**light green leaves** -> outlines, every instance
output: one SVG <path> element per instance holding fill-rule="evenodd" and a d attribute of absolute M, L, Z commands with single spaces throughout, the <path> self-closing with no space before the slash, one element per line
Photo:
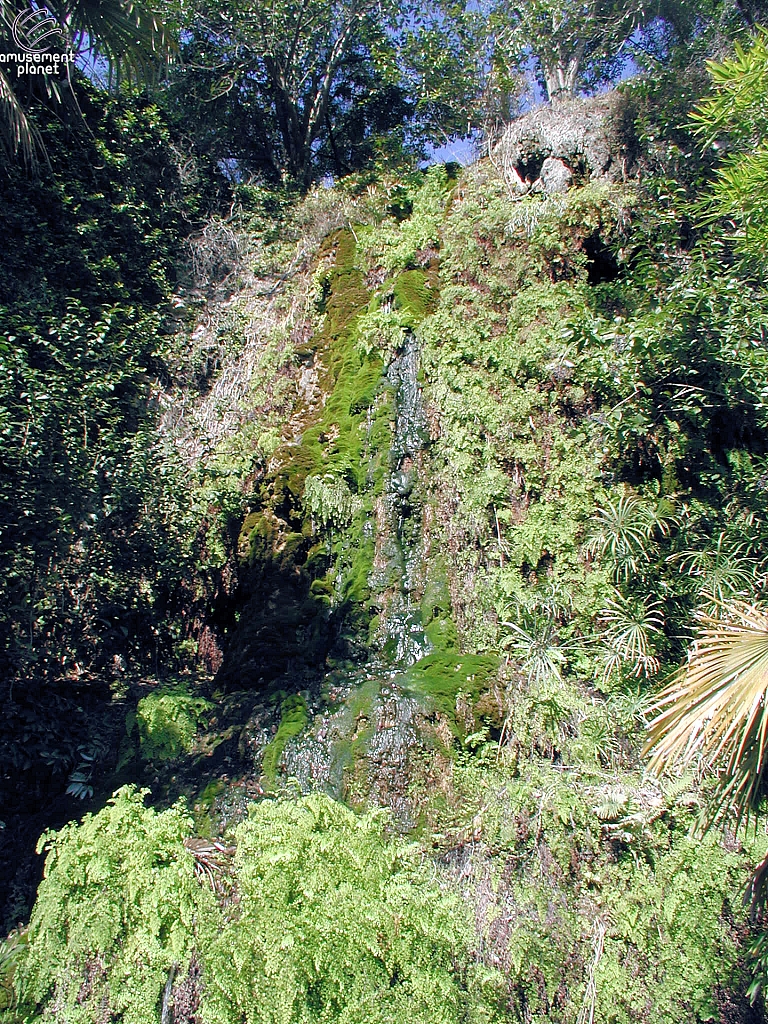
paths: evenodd
<path fill-rule="evenodd" d="M 46 832 L 37 849 L 47 851 L 45 873 L 31 919 L 27 954 L 18 968 L 15 983 L 17 995 L 43 1005 L 55 991 L 59 1018 L 71 1024 L 89 1024 L 109 1009 L 127 1024 L 156 1024 L 156 1007 L 172 965 L 189 963 L 198 924 L 216 928 L 217 911 L 210 892 L 195 880 L 193 860 L 181 841 L 191 832 L 191 820 L 179 804 L 159 813 L 142 805 L 146 792 L 123 787 L 98 815 L 86 815 L 81 824 L 71 823 L 58 833 Z"/>
<path fill-rule="evenodd" d="M 182 689 L 152 692 L 138 702 L 136 718 L 143 757 L 167 760 L 190 750 L 200 719 L 214 706 L 205 699 L 191 695 Z"/>
<path fill-rule="evenodd" d="M 746 267 L 752 272 L 765 269 L 768 246 L 768 206 L 765 199 L 768 188 L 768 43 L 768 32 L 760 30 L 747 50 L 736 44 L 734 57 L 708 65 L 715 93 L 697 107 L 693 118 L 698 134 L 705 139 L 707 145 L 725 150 L 725 158 L 718 171 L 711 195 L 702 205 L 709 218 L 727 218 L 736 224 L 736 247 L 747 259 Z"/>
<path fill-rule="evenodd" d="M 387 834 L 387 816 L 378 810 L 361 816 L 320 793 L 295 801 L 266 801 L 252 807 L 249 819 L 238 827 L 234 875 L 237 912 L 225 923 L 208 884 L 196 881 L 193 858 L 184 845 L 192 824 L 180 804 L 160 813 L 142 806 L 145 793 L 126 788 L 118 791 L 105 809 L 40 840 L 48 852 L 46 872 L 15 978 L 16 995 L 72 1024 L 96 1024 L 109 1011 L 127 1024 L 155 1024 L 168 978 L 183 978 L 192 960 L 203 968 L 202 1011 L 207 1024 L 387 1024 L 398 1019 L 420 1024 L 496 1021 L 501 981 L 494 972 L 467 966 L 474 931 L 458 896 L 440 885 L 417 847 Z"/>

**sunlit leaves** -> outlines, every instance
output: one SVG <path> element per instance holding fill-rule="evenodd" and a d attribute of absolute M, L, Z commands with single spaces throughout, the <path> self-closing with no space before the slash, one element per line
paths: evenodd
<path fill-rule="evenodd" d="M 606 677 L 619 668 L 625 669 L 635 678 L 652 676 L 658 672 L 660 664 L 654 652 L 654 634 L 660 634 L 664 622 L 660 603 L 649 598 L 645 599 L 638 597 L 626 598 L 617 590 L 599 617 L 604 629 L 601 639 L 607 649 L 604 660 Z"/>
<path fill-rule="evenodd" d="M 191 820 L 180 804 L 159 813 L 142 805 L 146 791 L 138 792 L 128 787 L 119 790 L 100 813 L 70 824 L 57 833 L 45 832 L 37 849 L 47 852 L 45 873 L 29 928 L 29 944 L 14 980 L 17 996 L 43 1005 L 55 989 L 59 1015 L 79 1024 L 97 1020 L 100 1014 L 110 1013 L 134 1024 L 154 1024 L 155 1009 L 173 963 L 188 963 L 199 930 L 216 926 L 217 912 L 210 891 L 195 880 L 193 861 L 181 842 L 191 831 Z"/>
<path fill-rule="evenodd" d="M 608 499 L 605 503 L 597 508 L 585 549 L 585 553 L 608 561 L 616 579 L 627 582 L 634 577 L 640 575 L 651 560 L 656 549 L 655 538 L 667 536 L 677 520 L 673 504 L 666 498 L 662 498 L 655 504 L 626 491 L 615 500 Z"/>
<path fill-rule="evenodd" d="M 736 227 L 735 239 L 738 250 L 747 257 L 746 272 L 766 269 L 766 253 L 768 249 L 768 205 L 765 198 L 768 185 L 768 42 L 768 32 L 761 30 L 746 49 L 736 43 L 734 56 L 723 61 L 708 63 L 715 94 L 701 103 L 695 111 L 694 120 L 698 132 L 709 145 L 725 148 L 726 154 L 713 186 L 711 196 L 704 201 L 703 207 L 710 217 L 729 218 Z"/>
<path fill-rule="evenodd" d="M 690 651 L 688 662 L 658 695 L 654 707 L 656 715 L 649 727 L 646 751 L 651 754 L 650 769 L 657 772 L 700 762 L 718 772 L 713 813 L 729 807 L 741 818 L 755 810 L 760 800 L 768 746 L 768 614 L 755 606 L 732 603 L 726 608 L 728 618 L 702 617 L 703 628 Z"/>
<path fill-rule="evenodd" d="M 515 656 L 531 681 L 537 683 L 552 681 L 560 681 L 562 669 L 566 662 L 565 652 L 557 640 L 558 632 L 556 623 L 545 616 L 539 616 L 525 629 L 513 622 L 505 622 L 501 624 L 510 632 L 501 640 L 501 646 Z"/>
<path fill-rule="evenodd" d="M 745 556 L 745 545 L 729 543 L 725 531 L 720 531 L 714 546 L 703 546 L 694 550 L 686 550 L 670 556 L 669 561 L 674 564 L 679 564 L 680 570 L 694 581 L 695 591 L 701 610 L 714 615 L 723 604 L 737 597 L 747 600 L 756 587 L 755 570 L 755 559 Z"/>
<path fill-rule="evenodd" d="M 644 4 L 630 4 L 622 0 L 590 0 L 584 4 L 567 0 L 531 0 L 521 5 L 498 5 L 493 12 L 492 18 L 501 50 L 512 64 L 522 65 L 533 56 L 540 79 L 545 84 L 549 100 L 572 96 L 579 86 L 594 86 L 609 78 L 616 68 L 617 54 L 622 44 L 646 16 Z"/>

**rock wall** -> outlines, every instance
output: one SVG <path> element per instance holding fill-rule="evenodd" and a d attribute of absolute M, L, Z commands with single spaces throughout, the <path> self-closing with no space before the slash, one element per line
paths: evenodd
<path fill-rule="evenodd" d="M 491 150 L 491 158 L 510 186 L 521 195 L 535 190 L 548 193 L 563 192 L 574 183 L 589 180 L 623 181 L 634 171 L 634 161 L 624 123 L 622 97 L 616 91 L 587 99 L 577 98 L 535 108 L 509 125 L 500 140 Z"/>

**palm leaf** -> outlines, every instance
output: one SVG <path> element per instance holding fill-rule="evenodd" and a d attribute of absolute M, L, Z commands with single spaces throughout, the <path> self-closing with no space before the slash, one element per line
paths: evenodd
<path fill-rule="evenodd" d="M 79 49 L 85 47 L 104 57 L 117 69 L 123 69 L 144 79 L 151 78 L 156 57 L 169 54 L 174 48 L 171 33 L 151 6 L 131 0 L 49 0 L 48 6 L 75 41 Z"/>
<path fill-rule="evenodd" d="M 66 24 L 74 35 L 87 35 L 93 44 L 116 53 L 141 47 L 156 51 L 167 42 L 166 31 L 158 16 L 150 7 L 137 4 L 130 0 L 55 0 L 49 6 L 62 23 Z"/>
<path fill-rule="evenodd" d="M 3 147 L 10 156 L 15 156 L 20 152 L 25 163 L 29 166 L 35 166 L 37 162 L 37 153 L 38 147 L 42 152 L 42 144 L 37 131 L 27 115 L 5 74 L 0 69 L 0 138 Z"/>
<path fill-rule="evenodd" d="M 701 616 L 704 628 L 693 647 L 687 665 L 678 672 L 656 699 L 652 711 L 659 712 L 650 725 L 644 752 L 652 754 L 648 769 L 658 773 L 679 764 L 687 766 L 700 759 L 719 773 L 711 821 L 727 808 L 735 810 L 738 821 L 757 808 L 768 753 L 768 615 L 758 608 L 734 602 L 727 606 L 730 621 Z"/>

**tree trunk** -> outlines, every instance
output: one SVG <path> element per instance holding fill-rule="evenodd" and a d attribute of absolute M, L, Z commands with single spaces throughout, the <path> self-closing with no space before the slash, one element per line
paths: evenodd
<path fill-rule="evenodd" d="M 579 62 L 578 58 L 573 58 L 567 64 L 563 63 L 552 67 L 545 67 L 543 70 L 548 99 L 553 102 L 573 97 L 575 95 L 578 78 Z"/>

